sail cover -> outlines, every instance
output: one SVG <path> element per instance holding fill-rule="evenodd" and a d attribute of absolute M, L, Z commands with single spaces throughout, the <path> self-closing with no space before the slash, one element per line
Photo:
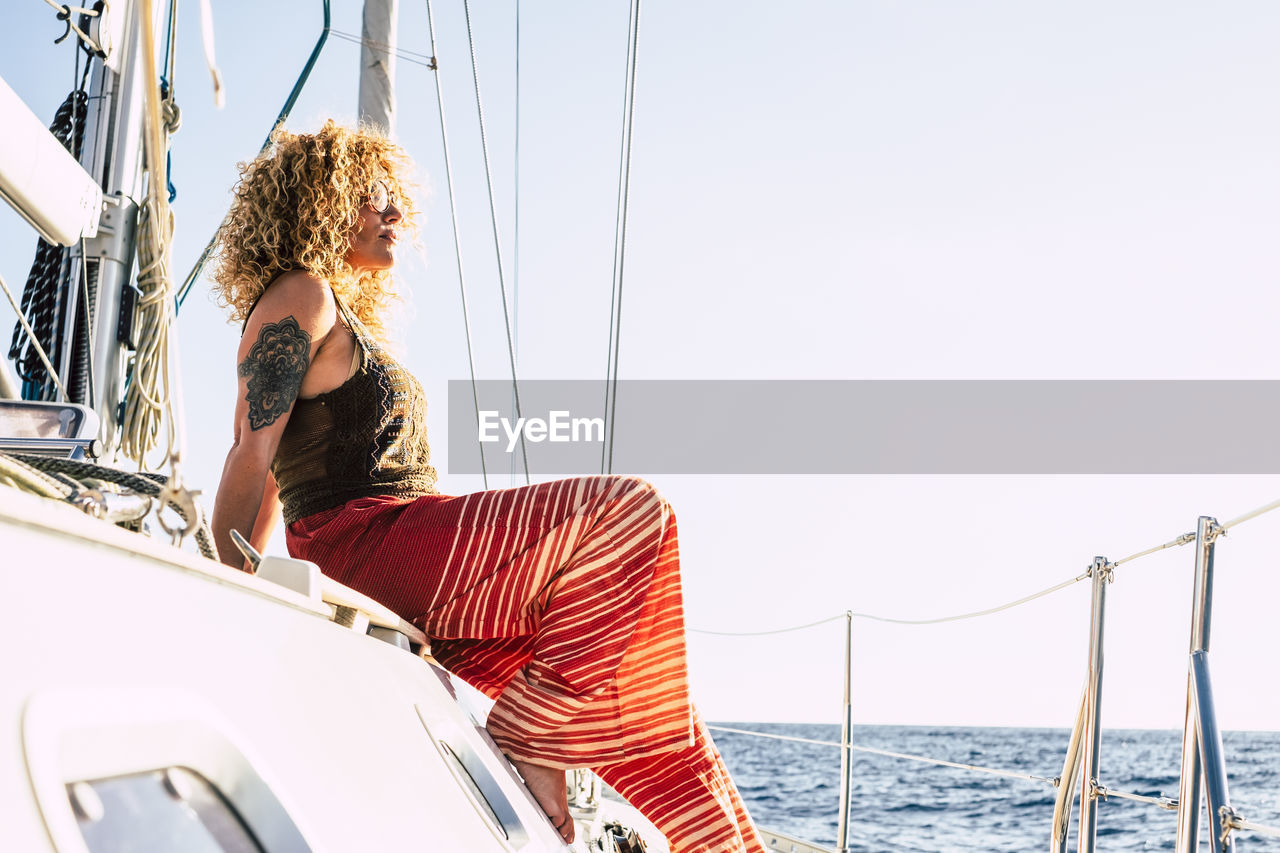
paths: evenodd
<path fill-rule="evenodd" d="M 394 130 L 395 99 L 394 94 L 395 66 L 395 52 L 397 41 L 398 0 L 365 0 L 363 11 L 361 59 L 358 117 L 360 121 L 378 126 L 390 135 Z"/>

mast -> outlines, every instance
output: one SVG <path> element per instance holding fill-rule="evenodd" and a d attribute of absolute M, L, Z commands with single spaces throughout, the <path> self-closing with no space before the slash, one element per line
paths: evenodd
<path fill-rule="evenodd" d="M 99 415 L 100 437 L 109 451 L 117 444 L 118 410 L 129 356 L 134 300 L 127 299 L 134 262 L 137 203 L 142 188 L 141 107 L 143 79 L 137 60 L 141 29 L 137 2 L 118 0 L 90 14 L 71 17 L 67 26 L 92 49 L 91 73 L 79 160 L 55 150 L 61 144 L 40 126 L 32 126 L 28 134 L 11 139 L 0 164 L 6 174 L 0 177 L 0 194 L 50 243 L 70 248 L 70 257 L 57 283 L 57 318 L 47 350 L 63 386 L 37 392 L 40 399 L 88 404 Z M 0 111 L 11 124 L 29 114 L 29 109 L 13 95 Z M 6 365 L 0 380 L 0 396 L 15 398 L 18 394 Z M 23 153 L 39 162 L 27 175 L 11 173 Z M 92 189 L 91 205 L 86 202 L 84 186 Z M 75 214 L 82 206 L 87 216 L 82 223 Z"/>
<path fill-rule="evenodd" d="M 101 423 L 100 437 L 110 453 L 118 446 L 119 405 L 124 396 L 124 382 L 131 352 L 137 341 L 133 326 L 136 288 L 132 281 L 135 264 L 138 203 L 143 191 L 142 115 L 143 75 L 139 60 L 141 16 L 135 2 L 111 5 L 112 14 L 121 16 L 122 37 L 106 62 L 96 62 L 90 89 L 90 103 L 100 105 L 88 115 L 82 163 L 89 172 L 98 177 L 103 188 L 104 212 L 97 237 L 84 243 L 86 270 L 82 273 L 80 253 L 74 253 L 70 271 L 72 283 L 87 279 L 91 319 L 93 404 Z M 64 330 L 65 339 L 72 340 L 73 326 Z"/>
<path fill-rule="evenodd" d="M 395 54 L 397 38 L 398 0 L 365 0 L 363 12 L 358 118 L 362 122 L 377 126 L 390 135 L 394 130 L 395 108 L 394 84 L 395 80 Z"/>

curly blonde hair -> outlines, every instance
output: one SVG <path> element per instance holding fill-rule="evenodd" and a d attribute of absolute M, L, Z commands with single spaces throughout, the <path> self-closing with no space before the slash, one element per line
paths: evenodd
<path fill-rule="evenodd" d="M 293 134 L 279 127 L 271 136 L 271 145 L 251 162 L 238 164 L 240 176 L 233 190 L 233 203 L 217 238 L 214 285 L 219 304 L 230 309 L 231 321 L 243 323 L 268 284 L 284 271 L 303 270 L 328 281 L 340 298 L 378 338 L 386 338 L 381 311 L 396 295 L 391 270 L 355 272 L 344 259 L 372 182 L 386 178 L 398 197 L 396 205 L 403 215 L 401 226 L 416 238 L 418 212 L 405 181 L 412 168 L 406 152 L 377 131 L 366 127 L 347 128 L 328 121 L 317 134 Z"/>

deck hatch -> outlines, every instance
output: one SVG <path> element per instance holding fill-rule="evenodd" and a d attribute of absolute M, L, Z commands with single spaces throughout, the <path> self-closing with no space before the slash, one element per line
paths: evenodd
<path fill-rule="evenodd" d="M 126 850 L 142 853 L 164 853 L 179 850 L 195 853 L 265 853 L 234 808 L 209 781 L 199 774 L 182 767 L 171 767 L 150 772 L 67 784 L 66 789 L 81 834 L 90 853 Z"/>

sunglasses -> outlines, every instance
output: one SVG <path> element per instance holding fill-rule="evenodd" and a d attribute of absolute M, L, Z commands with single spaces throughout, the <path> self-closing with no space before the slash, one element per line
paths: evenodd
<path fill-rule="evenodd" d="M 394 204 L 398 206 L 400 199 L 384 179 L 378 179 L 371 184 L 368 194 L 368 204 L 378 214 L 384 213 Z"/>

